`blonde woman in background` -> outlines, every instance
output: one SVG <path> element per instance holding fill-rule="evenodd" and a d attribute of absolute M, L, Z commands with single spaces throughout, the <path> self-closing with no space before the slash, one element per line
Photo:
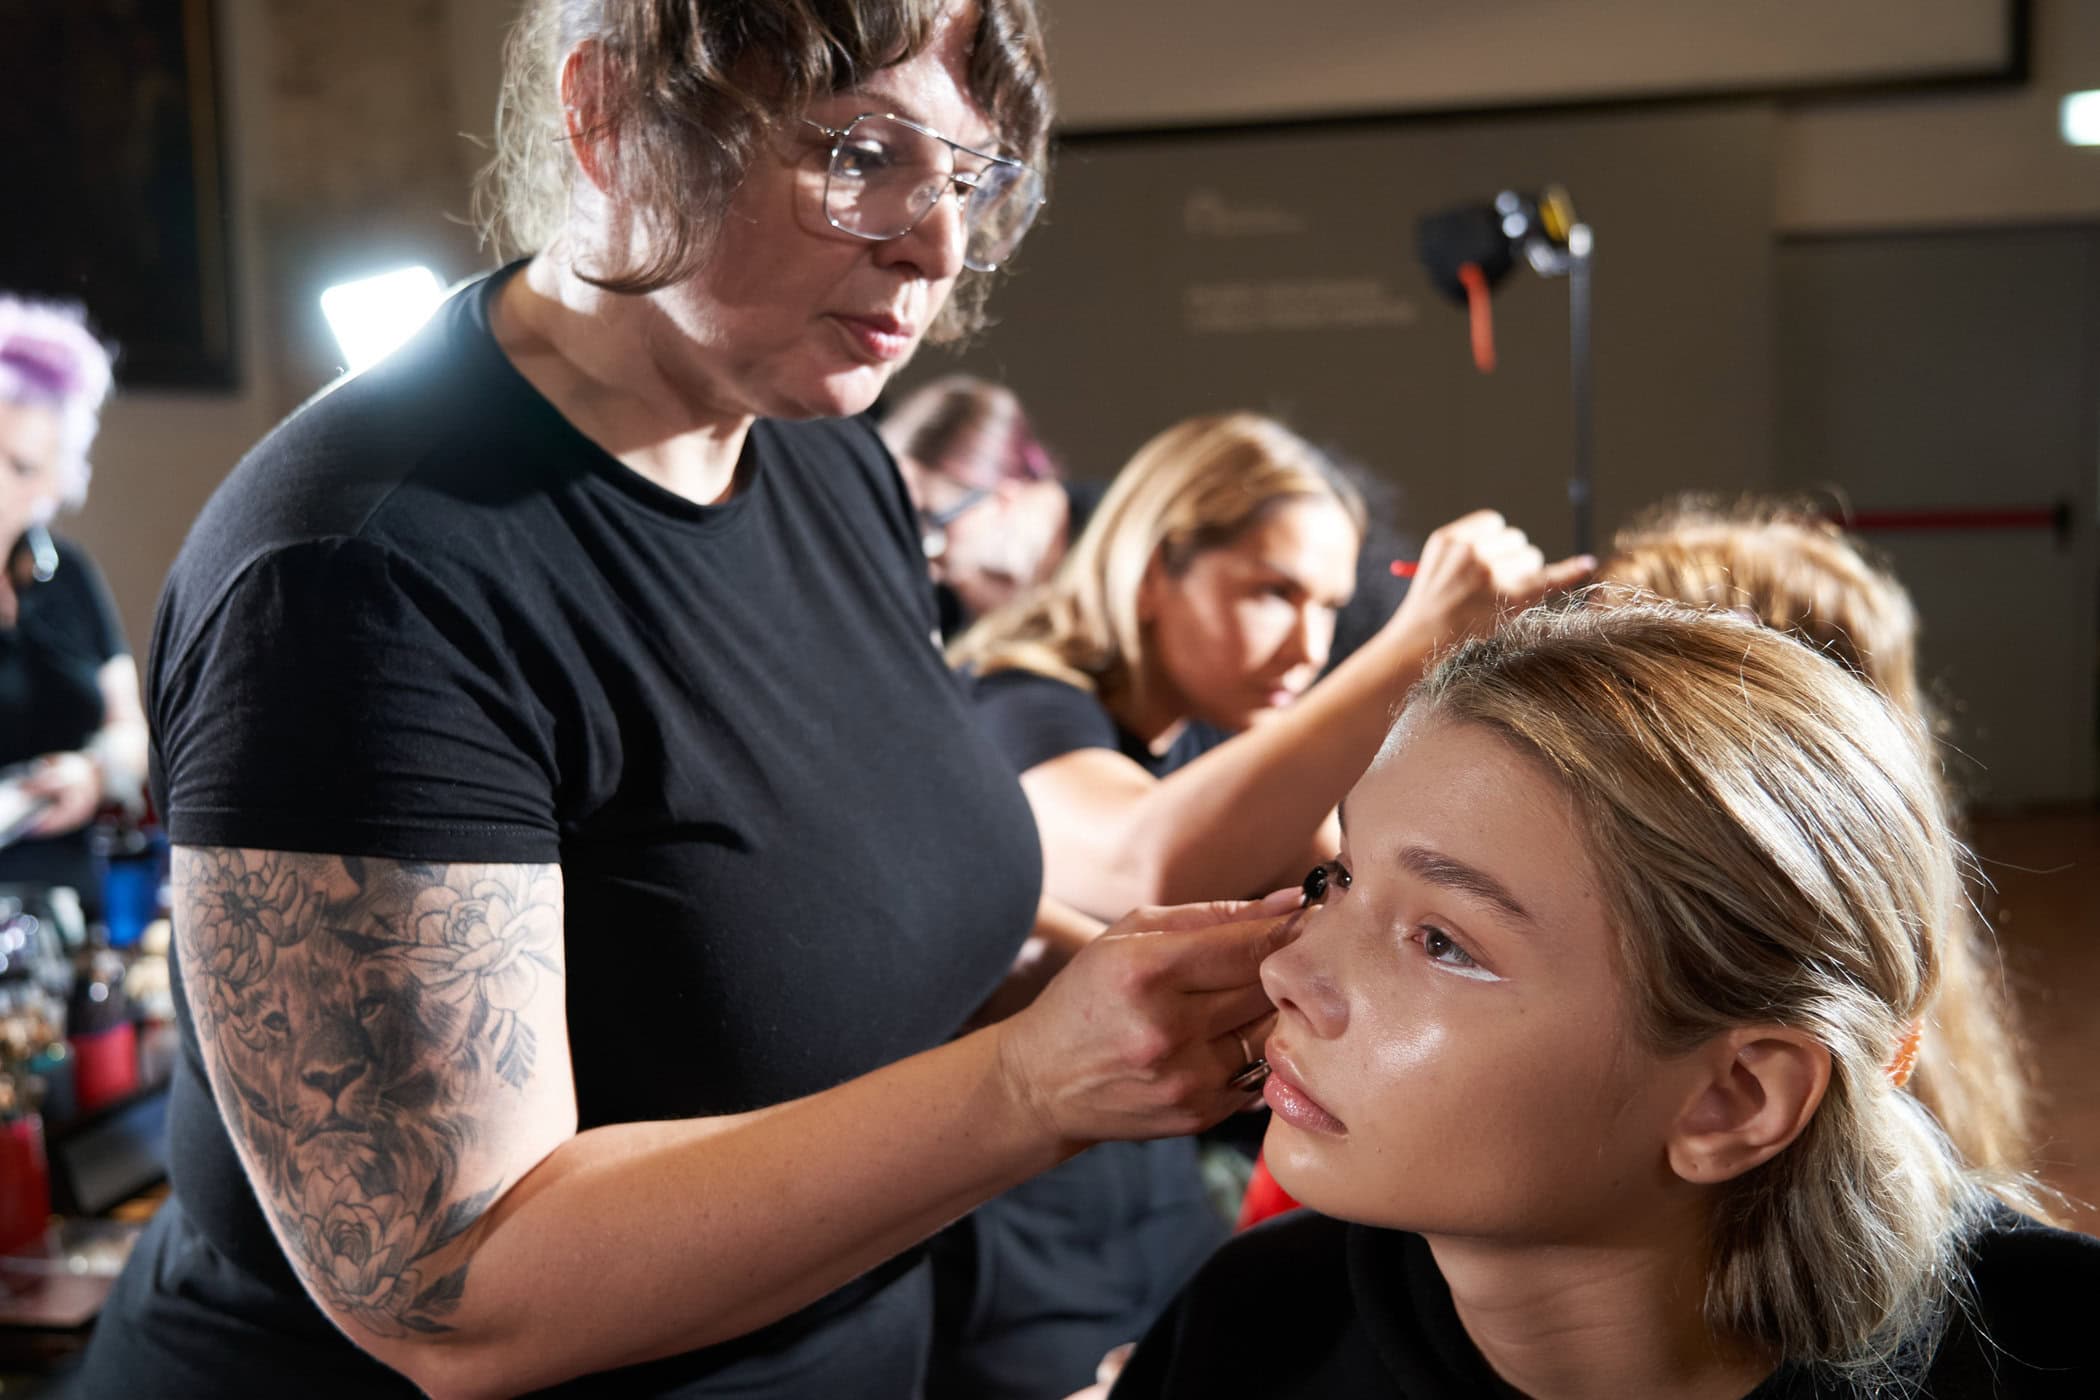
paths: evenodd
<path fill-rule="evenodd" d="M 1928 737 L 1937 727 L 1917 677 L 1917 613 L 1904 586 L 1833 523 L 1786 502 L 1748 500 L 1731 506 L 1692 498 L 1663 506 L 1617 534 L 1612 555 L 1600 569 L 1600 599 L 1652 596 L 1743 612 L 1770 627 L 1798 636 L 1873 685 Z M 2000 959 L 1985 927 L 1972 917 L 1946 937 L 1940 985 L 1923 1019 L 1912 1091 L 1933 1111 L 1967 1159 L 1980 1168 L 2020 1171 L 2033 1165 L 2030 1093 Z"/>
<path fill-rule="evenodd" d="M 1322 681 L 1337 609 L 1349 600 L 1365 520 L 1358 496 L 1320 451 L 1273 419 L 1239 412 L 1185 420 L 1147 442 L 1117 476 L 1086 529 L 1048 585 L 965 633 L 950 659 L 974 672 L 978 711 L 1020 774 L 1044 841 L 1046 893 L 1102 919 L 1142 904 L 1210 898 L 1293 883 L 1332 847 L 1334 804 L 1375 750 L 1391 712 L 1438 647 L 1491 626 L 1499 613 L 1581 580 L 1595 562 L 1584 557 L 1549 566 L 1523 533 L 1491 511 L 1474 512 L 1429 536 L 1408 598 L 1384 629 Z"/>
<path fill-rule="evenodd" d="M 1281 1184 L 1311 1208 L 1240 1236 L 1217 1255 L 1138 1348 L 1113 1393 L 1119 1400 L 1483 1396 L 1795 1400 L 1887 1394 L 2009 1398 L 2100 1394 L 2089 1321 L 2100 1290 L 2100 1243 L 2035 1223 L 2019 1181 L 1973 1169 L 1905 1086 L 1914 1036 L 1964 924 L 1962 875 L 1937 780 L 1908 718 L 1824 656 L 1743 618 L 1660 605 L 1535 611 L 1452 654 L 1417 692 L 1346 804 L 1347 834 L 1299 939 L 1263 964 L 1279 1023 L 1269 1039 L 1267 1159 Z"/>

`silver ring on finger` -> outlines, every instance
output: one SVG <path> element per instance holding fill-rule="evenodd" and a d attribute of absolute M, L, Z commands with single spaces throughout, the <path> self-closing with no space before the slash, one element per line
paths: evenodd
<path fill-rule="evenodd" d="M 1228 1081 L 1228 1087 L 1239 1092 L 1256 1092 L 1261 1088 L 1269 1075 L 1270 1068 L 1265 1058 L 1254 1058 Z"/>

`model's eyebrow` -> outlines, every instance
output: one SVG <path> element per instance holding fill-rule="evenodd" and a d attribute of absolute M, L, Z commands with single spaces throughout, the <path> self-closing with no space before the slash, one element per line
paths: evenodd
<path fill-rule="evenodd" d="M 1494 906 L 1518 922 L 1535 927 L 1537 920 L 1500 881 L 1483 871 L 1425 847 L 1408 845 L 1399 852 L 1398 861 L 1403 868 L 1432 884 L 1474 897 Z"/>

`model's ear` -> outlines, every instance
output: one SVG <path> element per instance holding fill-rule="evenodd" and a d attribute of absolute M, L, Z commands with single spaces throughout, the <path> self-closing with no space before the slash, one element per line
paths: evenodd
<path fill-rule="evenodd" d="M 587 40 L 569 51 L 561 68 L 559 87 L 564 135 L 583 174 L 600 194 L 609 194 L 616 145 L 603 88 L 605 64 L 610 61 L 597 41 Z"/>
<path fill-rule="evenodd" d="M 1786 1027 L 1738 1028 L 1716 1038 L 1696 1056 L 1706 1067 L 1672 1126 L 1665 1148 L 1673 1172 L 1688 1182 L 1714 1184 L 1735 1178 L 1775 1156 L 1802 1133 L 1820 1104 L 1829 1084 L 1831 1065 L 1828 1048 L 1805 1033 Z"/>

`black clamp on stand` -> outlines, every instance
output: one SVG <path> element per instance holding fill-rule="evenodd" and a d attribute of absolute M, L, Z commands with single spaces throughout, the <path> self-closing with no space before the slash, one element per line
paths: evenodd
<path fill-rule="evenodd" d="M 1506 189 L 1487 203 L 1470 204 L 1424 216 L 1417 226 L 1417 253 L 1435 284 L 1446 297 L 1470 312 L 1474 361 L 1482 373 L 1492 372 L 1495 363 L 1491 293 L 1515 265 L 1519 253 L 1540 277 L 1568 277 L 1570 292 L 1570 356 L 1574 443 L 1568 496 L 1573 518 L 1575 551 L 1593 553 L 1593 401 L 1590 270 L 1595 241 L 1591 229 L 1577 219 L 1569 195 L 1555 185 L 1536 195 Z"/>

